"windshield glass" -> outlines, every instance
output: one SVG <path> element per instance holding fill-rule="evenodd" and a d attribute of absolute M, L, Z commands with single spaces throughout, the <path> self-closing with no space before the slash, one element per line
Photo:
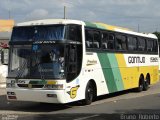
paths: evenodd
<path fill-rule="evenodd" d="M 53 45 L 24 45 L 19 46 L 17 45 L 11 46 L 10 66 L 9 69 L 9 77 L 24 78 L 37 78 L 46 79 L 50 78 L 61 79 L 65 77 L 64 70 L 64 46 L 62 45 L 55 45 L 51 44 Z"/>
<path fill-rule="evenodd" d="M 64 40 L 65 32 L 65 26 L 63 25 L 55 25 L 45 26 L 41 25 L 43 26 L 36 26 L 20 27 L 14 27 L 13 29 L 11 41 L 27 41 L 42 40 Z"/>

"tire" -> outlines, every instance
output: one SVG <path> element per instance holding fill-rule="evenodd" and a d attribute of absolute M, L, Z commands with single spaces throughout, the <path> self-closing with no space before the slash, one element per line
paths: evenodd
<path fill-rule="evenodd" d="M 141 77 L 140 76 L 139 85 L 137 89 L 137 92 L 140 92 L 144 90 L 144 79 Z"/>
<path fill-rule="evenodd" d="M 145 82 L 144 80 L 143 90 L 146 91 L 148 90 L 149 86 L 149 80 L 147 78 Z"/>
<path fill-rule="evenodd" d="M 95 94 L 94 90 L 95 92 L 93 85 L 89 82 L 87 85 L 85 93 L 85 98 L 84 103 L 85 105 L 89 105 L 93 102 L 94 96 L 94 92 Z"/>

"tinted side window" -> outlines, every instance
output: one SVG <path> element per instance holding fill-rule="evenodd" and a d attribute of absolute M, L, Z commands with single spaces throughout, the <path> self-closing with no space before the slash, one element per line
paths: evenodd
<path fill-rule="evenodd" d="M 158 52 L 158 45 L 157 40 L 154 40 L 154 43 L 153 52 Z"/>
<path fill-rule="evenodd" d="M 85 40 L 86 44 L 86 48 L 92 48 L 93 34 L 94 33 L 90 30 L 85 30 L 85 36 L 86 42 Z"/>
<path fill-rule="evenodd" d="M 114 34 L 111 34 L 110 32 L 109 37 L 107 45 L 107 48 L 110 49 L 114 49 L 115 38 Z"/>
<path fill-rule="evenodd" d="M 100 43 L 101 39 L 100 32 L 96 31 L 93 31 L 94 40 L 93 41 L 93 48 L 100 48 Z"/>
<path fill-rule="evenodd" d="M 85 30 L 86 44 L 86 48 L 100 48 L 100 47 L 101 42 L 100 44 L 101 39 L 100 32 L 99 31 L 91 30 Z"/>
<path fill-rule="evenodd" d="M 126 42 L 127 44 L 126 40 L 126 36 L 120 35 L 116 35 L 116 49 L 119 50 L 126 50 L 127 49 L 127 45 Z"/>
<path fill-rule="evenodd" d="M 103 32 L 102 35 L 102 49 L 106 49 L 110 50 L 114 49 L 115 38 L 114 34 L 106 32 Z"/>
<path fill-rule="evenodd" d="M 77 25 L 69 25 L 68 28 L 68 34 L 67 38 L 70 40 L 81 42 L 82 38 L 81 26 Z"/>
<path fill-rule="evenodd" d="M 102 35 L 102 49 L 108 49 L 108 44 L 107 46 L 108 40 L 108 33 L 107 32 L 103 32 Z"/>
<path fill-rule="evenodd" d="M 145 39 L 141 38 L 139 38 L 138 41 L 138 50 L 140 51 L 144 51 L 146 47 L 146 44 Z"/>
<path fill-rule="evenodd" d="M 132 50 L 131 51 L 137 50 L 137 39 L 134 37 L 130 37 L 130 36 L 127 38 L 128 42 L 128 50 Z"/>
<path fill-rule="evenodd" d="M 147 51 L 152 52 L 154 48 L 153 49 L 154 45 L 154 41 L 152 40 L 147 40 Z"/>

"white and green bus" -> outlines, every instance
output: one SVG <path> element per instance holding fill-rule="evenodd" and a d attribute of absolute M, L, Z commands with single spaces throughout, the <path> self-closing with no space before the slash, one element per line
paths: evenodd
<path fill-rule="evenodd" d="M 158 46 L 157 37 L 152 34 L 145 34 L 134 32 L 130 30 L 101 23 L 85 22 L 76 20 L 60 19 L 50 19 L 46 20 L 39 20 L 20 23 L 14 26 L 10 42 L 8 75 L 7 82 L 7 99 L 17 101 L 29 101 L 51 103 L 66 103 L 83 100 L 85 104 L 90 104 L 98 96 L 125 90 L 135 88 L 139 91 L 147 90 L 150 85 L 158 82 Z"/>

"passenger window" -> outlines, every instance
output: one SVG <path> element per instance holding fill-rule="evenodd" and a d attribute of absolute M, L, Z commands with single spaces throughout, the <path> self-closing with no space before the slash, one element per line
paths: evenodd
<path fill-rule="evenodd" d="M 109 40 L 108 38 L 107 48 L 110 49 L 114 49 L 114 44 L 115 38 L 113 34 L 109 34 Z"/>
<path fill-rule="evenodd" d="M 106 33 L 102 33 L 102 49 L 107 49 L 108 47 L 107 43 L 108 41 L 108 34 Z"/>
<path fill-rule="evenodd" d="M 86 41 L 86 48 L 91 48 L 92 46 L 93 36 L 93 32 L 89 30 L 85 30 L 85 35 L 86 39 L 85 37 Z"/>
<path fill-rule="evenodd" d="M 139 38 L 138 41 L 138 50 L 140 51 L 144 51 L 146 47 L 146 44 L 145 39 Z"/>
<path fill-rule="evenodd" d="M 82 31 L 81 33 L 82 29 L 81 31 L 81 26 L 77 25 L 68 25 L 68 33 L 67 38 L 70 40 L 81 42 L 82 42 Z"/>
<path fill-rule="evenodd" d="M 154 41 L 152 40 L 147 40 L 147 51 L 152 52 L 154 48 Z"/>
<path fill-rule="evenodd" d="M 130 36 L 127 38 L 128 42 L 128 50 L 132 50 L 131 51 L 137 50 L 137 39 L 134 37 L 130 37 Z"/>
<path fill-rule="evenodd" d="M 154 40 L 154 43 L 153 52 L 158 52 L 158 44 L 156 40 Z"/>
<path fill-rule="evenodd" d="M 100 43 L 101 39 L 100 32 L 92 30 L 87 30 L 85 31 L 86 41 L 86 48 L 100 48 Z"/>
<path fill-rule="evenodd" d="M 126 36 L 120 35 L 116 35 L 116 49 L 119 50 L 126 50 L 127 49 L 126 40 Z"/>
<path fill-rule="evenodd" d="M 94 37 L 93 44 L 93 48 L 100 48 L 100 40 L 101 42 L 100 32 L 96 31 L 94 31 Z"/>

